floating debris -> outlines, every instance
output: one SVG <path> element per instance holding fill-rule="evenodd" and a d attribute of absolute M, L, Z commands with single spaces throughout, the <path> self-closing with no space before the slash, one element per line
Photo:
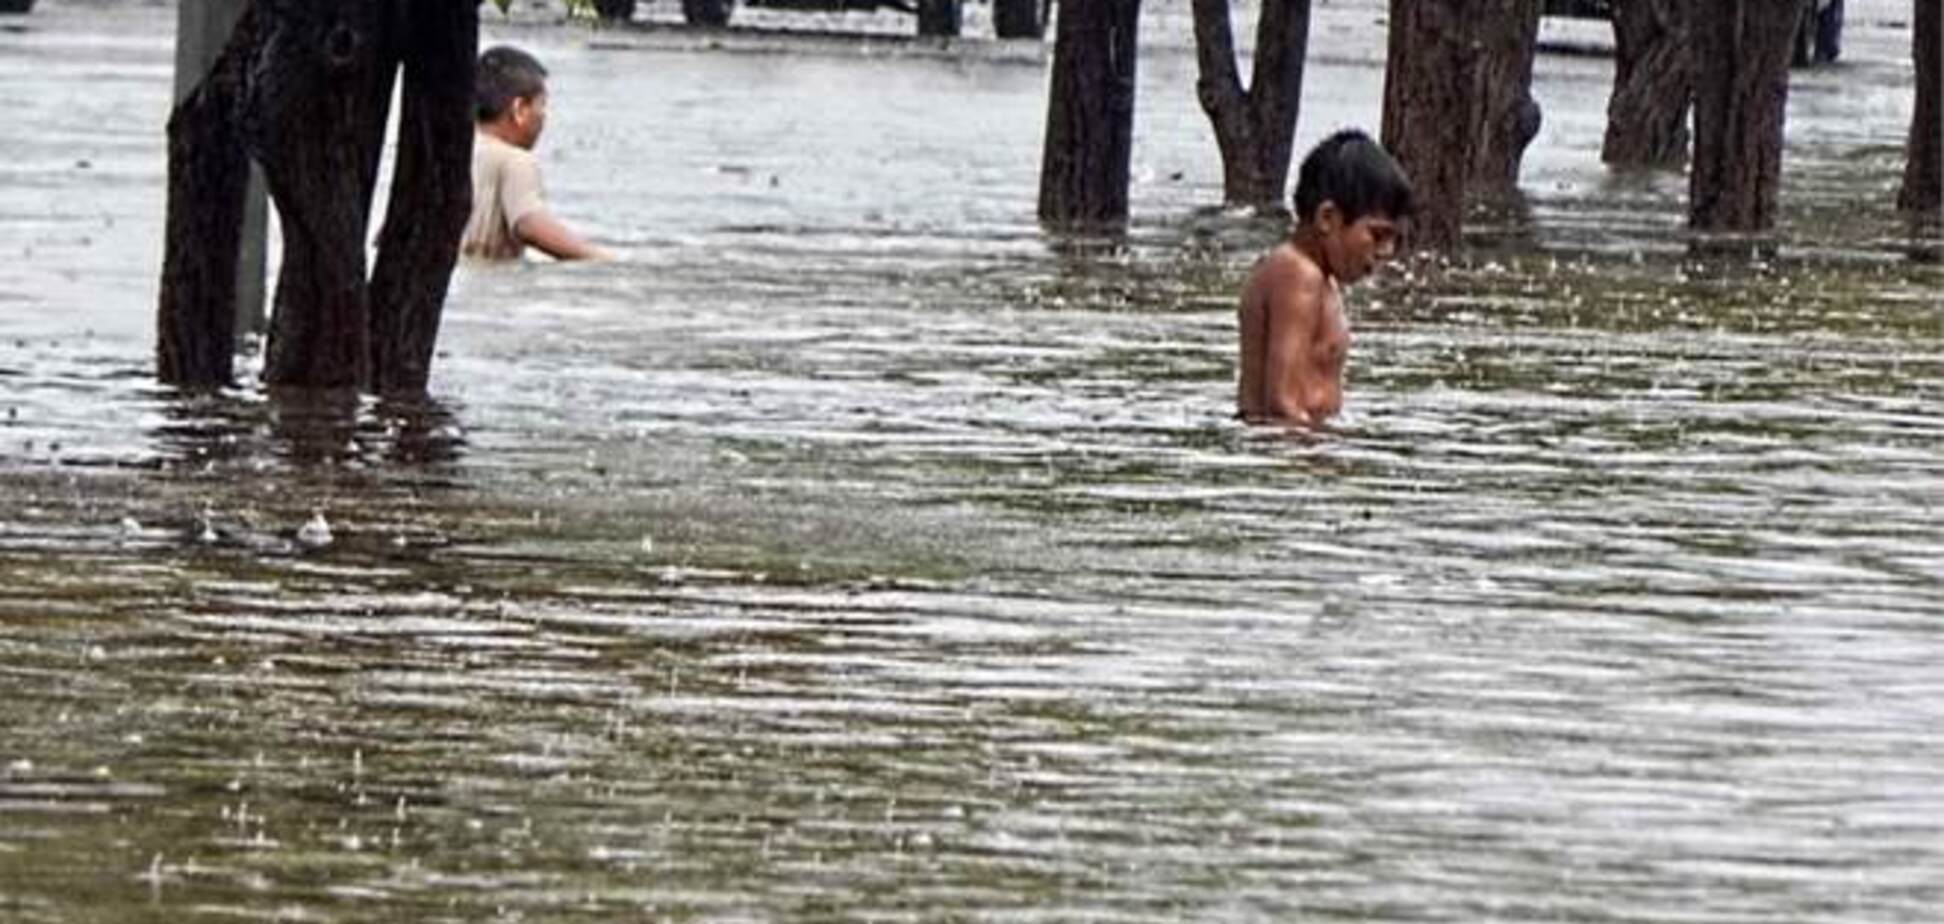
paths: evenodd
<path fill-rule="evenodd" d="M 313 512 L 311 519 L 300 528 L 296 538 L 300 544 L 308 548 L 320 548 L 330 545 L 334 539 L 331 528 L 320 509 Z"/>

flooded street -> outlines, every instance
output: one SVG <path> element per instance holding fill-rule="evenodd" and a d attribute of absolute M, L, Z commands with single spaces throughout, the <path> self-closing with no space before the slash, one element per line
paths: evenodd
<path fill-rule="evenodd" d="M 675 5 L 645 7 L 643 27 L 594 31 L 490 10 L 483 39 L 531 48 L 551 69 L 552 118 L 539 152 L 556 212 L 625 258 L 612 264 L 467 267 L 453 284 L 429 401 L 411 405 L 299 395 L 176 395 L 153 380 L 174 7 L 47 0 L 27 18 L 0 18 L 0 71 L 17 114 L 0 147 L 0 921 L 918 921 L 1929 922 L 1944 905 L 1944 288 L 1937 233 L 1892 214 L 1911 102 L 1906 5 L 1855 1 L 1841 64 L 1798 73 L 1791 92 L 1780 254 L 1757 264 L 1687 257 L 1682 176 L 1611 176 L 1597 161 L 1612 62 L 1595 56 L 1542 55 L 1535 90 L 1547 121 L 1525 163 L 1525 202 L 1479 220 L 1462 262 L 1397 270 L 1353 292 L 1348 411 L 1336 433 L 1305 439 L 1233 421 L 1235 287 L 1280 226 L 1219 211 L 1221 166 L 1195 94 L 1187 4 L 1153 3 L 1143 37 L 1131 233 L 1118 245 L 1053 238 L 1033 218 L 1049 47 L 674 30 Z M 1382 9 L 1356 0 L 1319 7 L 1297 147 L 1380 117 Z"/>

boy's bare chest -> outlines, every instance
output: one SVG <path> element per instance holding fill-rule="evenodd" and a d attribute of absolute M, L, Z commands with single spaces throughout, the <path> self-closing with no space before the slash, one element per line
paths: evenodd
<path fill-rule="evenodd" d="M 1347 318 L 1339 302 L 1331 305 L 1318 317 L 1317 327 L 1313 334 L 1311 343 L 1313 361 L 1326 370 L 1333 372 L 1341 370 L 1348 352 L 1351 336 Z"/>

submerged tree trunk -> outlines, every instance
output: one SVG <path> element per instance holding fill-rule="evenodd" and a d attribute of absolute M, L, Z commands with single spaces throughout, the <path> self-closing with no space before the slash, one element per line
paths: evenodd
<path fill-rule="evenodd" d="M 1689 227 L 1699 231 L 1755 233 L 1772 229 L 1778 200 L 1789 65 L 1798 17 L 1799 0 L 1711 0 L 1690 5 L 1688 33 L 1696 91 L 1695 104 L 1696 139 L 1690 178 Z"/>
<path fill-rule="evenodd" d="M 245 86 L 246 58 L 225 53 L 198 87 L 176 107 L 168 122 L 169 160 L 165 233 L 171 245 L 166 248 L 157 318 L 157 375 L 167 383 L 195 386 L 220 386 L 231 382 L 235 349 L 240 249 L 250 165 L 242 140 L 240 117 Z M 259 19 L 253 6 L 245 11 L 233 30 L 232 45 L 256 43 Z"/>
<path fill-rule="evenodd" d="M 248 158 L 260 163 L 281 220 L 284 248 L 264 377 L 270 385 L 422 388 L 470 194 L 472 56 L 477 34 L 477 5 L 469 0 L 343 0 L 329 5 L 293 0 L 255 0 L 208 79 L 171 118 L 170 215 L 158 328 L 159 373 L 165 382 L 204 385 L 227 384 L 234 341 L 233 321 L 219 328 L 217 314 L 234 315 L 234 252 Z M 398 174 L 377 278 L 368 283 L 365 252 L 370 211 L 393 87 L 401 61 L 407 68 Z"/>
<path fill-rule="evenodd" d="M 1939 22 L 1944 16 L 1944 6 L 1937 0 L 1914 0 L 1916 9 L 1913 24 L 1913 54 L 1917 79 L 1915 101 L 1907 147 L 1907 162 L 1898 200 L 1899 208 L 1909 212 L 1928 213 L 1935 218 L 1944 207 L 1944 120 L 1940 120 L 1941 96 L 1944 92 L 1944 74 L 1940 68 L 1940 56 L 1944 54 L 1944 30 Z"/>
<path fill-rule="evenodd" d="M 1541 122 L 1540 108 L 1530 92 L 1542 0 L 1471 0 L 1469 17 L 1479 58 L 1474 75 L 1472 133 L 1468 186 L 1471 194 L 1504 197 L 1516 191 L 1524 151 L 1537 134 Z"/>
<path fill-rule="evenodd" d="M 250 0 L 200 0 L 178 4 L 173 82 L 174 104 L 180 104 L 204 82 L 232 35 Z M 265 329 L 268 199 L 261 173 L 252 165 L 252 176 L 248 182 L 239 242 L 238 278 L 236 288 L 236 333 L 262 333 Z"/>
<path fill-rule="evenodd" d="M 370 346 L 373 390 L 381 392 L 422 392 L 428 383 L 444 299 L 470 209 L 475 60 L 478 41 L 476 6 L 462 2 L 417 2 L 411 3 L 403 77 L 404 89 L 395 173 L 371 288 Z"/>
<path fill-rule="evenodd" d="M 288 0 L 264 4 L 278 19 L 275 30 L 260 51 L 248 109 L 249 142 L 263 168 L 283 229 L 284 260 L 277 286 L 264 377 L 267 384 L 324 387 L 364 386 L 370 382 L 369 341 L 370 313 L 366 253 L 369 214 L 398 61 L 392 4 L 383 0 L 345 0 L 324 11 Z"/>
<path fill-rule="evenodd" d="M 1049 224 L 1073 229 L 1122 226 L 1127 218 L 1135 90 L 1135 68 L 1139 0 L 1062 0 L 1059 9 L 1039 194 L 1039 217 Z"/>
<path fill-rule="evenodd" d="M 1689 143 L 1688 116 L 1693 96 L 1693 80 L 1686 40 L 1684 4 L 1693 0 L 1619 0 L 1612 13 L 1615 42 L 1615 75 L 1602 151 L 1603 162 L 1616 167 L 1675 168 L 1687 163 Z"/>
<path fill-rule="evenodd" d="M 1311 15 L 1311 0 L 1264 0 L 1259 12 L 1251 80 L 1247 89 L 1242 85 L 1235 54 L 1229 0 L 1193 0 L 1199 71 L 1197 90 L 1201 106 L 1210 119 L 1223 162 L 1225 203 L 1269 209 L 1280 204 L 1289 171 L 1300 104 Z"/>
<path fill-rule="evenodd" d="M 1407 246 L 1416 249 L 1449 249 L 1459 244 L 1467 176 L 1472 158 L 1473 93 L 1478 55 L 1469 35 L 1470 0 L 1391 0 L 1382 141 L 1397 158 L 1414 185 L 1418 209 Z"/>

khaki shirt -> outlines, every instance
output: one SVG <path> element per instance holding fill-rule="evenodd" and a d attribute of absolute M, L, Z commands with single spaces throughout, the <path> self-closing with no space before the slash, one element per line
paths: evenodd
<path fill-rule="evenodd" d="M 472 209 L 462 237 L 462 252 L 465 256 L 493 260 L 512 260 L 522 257 L 525 246 L 513 230 L 521 219 L 545 208 L 537 158 L 531 152 L 507 143 L 485 132 L 476 132 L 472 163 Z"/>

